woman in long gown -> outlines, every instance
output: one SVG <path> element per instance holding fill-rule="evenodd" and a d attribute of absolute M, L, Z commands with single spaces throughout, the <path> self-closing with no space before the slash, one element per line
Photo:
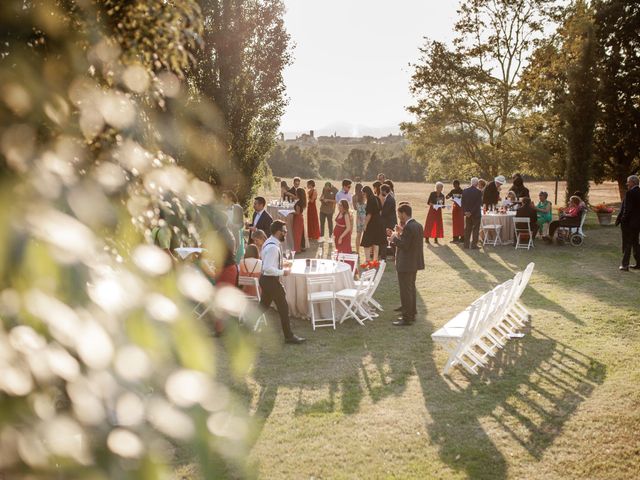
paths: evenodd
<path fill-rule="evenodd" d="M 452 212 L 452 234 L 453 238 L 452 243 L 459 243 L 463 242 L 464 232 L 464 213 L 462 207 L 456 203 L 456 199 L 460 200 L 462 196 L 463 190 L 461 189 L 459 180 L 453 180 L 453 189 L 446 195 L 446 199 L 453 199 Z"/>
<path fill-rule="evenodd" d="M 335 227 L 333 232 L 336 250 L 339 253 L 352 253 L 351 236 L 353 225 L 353 220 L 349 210 L 349 205 L 348 201 L 343 199 L 339 202 L 338 207 L 339 211 L 337 216 L 335 219 Z"/>
<path fill-rule="evenodd" d="M 438 244 L 438 238 L 443 238 L 444 236 L 443 220 L 442 215 L 442 208 L 435 208 L 434 205 L 445 205 L 445 197 L 442 192 L 444 185 L 442 182 L 436 182 L 436 190 L 430 194 L 428 201 L 429 209 L 425 225 L 424 233 L 425 243 L 430 244 L 429 239 L 433 238 L 436 244 Z"/>
<path fill-rule="evenodd" d="M 373 191 L 369 186 L 365 186 L 363 189 L 367 199 L 366 213 L 364 231 L 361 242 L 361 246 L 365 248 L 365 260 L 377 260 L 379 252 L 379 245 L 386 241 L 386 236 L 384 231 L 380 214 L 380 206 L 379 199 L 374 195 Z"/>
<path fill-rule="evenodd" d="M 306 194 L 304 189 L 298 188 L 296 192 L 298 200 L 296 202 L 294 206 L 293 232 L 294 236 L 294 250 L 297 252 L 301 252 L 306 249 L 305 238 L 304 215 L 304 211 L 306 207 Z"/>
<path fill-rule="evenodd" d="M 318 240 L 320 237 L 320 231 L 318 211 L 316 206 L 316 202 L 318 194 L 313 180 L 309 180 L 307 183 L 307 196 L 308 200 L 307 209 L 307 235 L 310 240 Z"/>

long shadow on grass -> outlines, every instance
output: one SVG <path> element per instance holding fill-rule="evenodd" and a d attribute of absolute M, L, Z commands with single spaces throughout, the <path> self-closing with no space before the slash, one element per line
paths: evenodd
<path fill-rule="evenodd" d="M 591 395 L 597 385 L 602 384 L 606 375 L 606 368 L 602 363 L 537 330 L 529 330 L 523 339 L 509 341 L 506 346 L 478 376 L 472 376 L 455 369 L 447 380 L 440 374 L 441 365 L 435 365 L 432 351 L 420 356 L 424 361 L 415 362 L 415 369 L 419 377 L 426 406 L 432 419 L 427 428 L 432 442 L 440 446 L 440 458 L 453 469 L 465 471 L 470 478 L 506 478 L 508 465 L 504 455 L 491 439 L 494 435 L 490 431 L 495 428 L 504 430 L 536 460 L 540 460 L 544 452 L 561 432 L 564 425 L 584 400 Z M 433 343 L 428 342 L 429 349 L 433 350 Z"/>
<path fill-rule="evenodd" d="M 452 248 L 438 248 L 432 250 L 441 260 L 459 272 L 459 277 L 477 290 L 484 292 L 496 286 L 497 283 L 512 278 L 515 272 L 499 262 L 491 255 L 485 254 L 480 250 L 468 251 L 457 247 Z M 525 300 L 533 306 L 555 312 L 561 316 L 579 325 L 584 325 L 583 321 L 560 305 L 554 302 L 529 285 L 525 292 Z M 463 255 L 470 259 L 483 269 L 482 272 L 471 270 L 463 259 Z M 484 272 L 490 272 L 497 278 L 498 282 L 493 282 L 489 280 Z M 535 257 L 531 257 L 520 262 L 524 265 L 518 270 L 523 270 L 528 261 L 536 261 Z"/>

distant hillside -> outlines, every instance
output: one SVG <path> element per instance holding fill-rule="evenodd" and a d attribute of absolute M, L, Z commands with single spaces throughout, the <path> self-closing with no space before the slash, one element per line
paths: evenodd
<path fill-rule="evenodd" d="M 297 176 L 316 179 L 325 178 L 331 179 L 348 177 L 354 179 L 373 180 L 379 172 L 383 172 L 398 181 L 425 181 L 425 168 L 407 151 L 408 141 L 400 135 L 389 135 L 381 137 L 366 136 L 362 137 L 317 136 L 315 131 L 298 135 L 295 139 L 279 141 L 268 160 L 268 164 L 275 176 L 288 177 Z"/>

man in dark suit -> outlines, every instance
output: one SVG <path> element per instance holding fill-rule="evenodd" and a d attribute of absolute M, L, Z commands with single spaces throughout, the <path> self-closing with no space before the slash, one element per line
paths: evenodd
<path fill-rule="evenodd" d="M 252 234 L 257 230 L 261 230 L 264 232 L 270 232 L 270 228 L 273 220 L 269 213 L 266 210 L 266 201 L 264 197 L 256 197 L 253 204 L 254 212 L 251 224 L 248 225 L 249 235 L 249 243 L 252 243 Z"/>
<path fill-rule="evenodd" d="M 394 197 L 391 193 L 391 189 L 389 185 L 385 184 L 381 185 L 381 193 L 380 198 L 382 202 L 381 219 L 385 231 L 389 229 L 393 230 L 398 222 L 398 219 L 396 213 L 396 201 Z M 393 256 L 394 254 L 393 248 L 385 244 L 386 245 L 380 245 L 380 256 L 384 258 L 386 256 Z"/>
<path fill-rule="evenodd" d="M 483 192 L 483 198 L 482 203 L 488 208 L 493 208 L 499 203 L 500 199 L 500 187 L 506 183 L 506 180 L 504 176 L 496 176 L 493 182 L 489 182 Z"/>
<path fill-rule="evenodd" d="M 424 232 L 422 225 L 412 218 L 412 207 L 405 203 L 398 208 L 398 219 L 403 226 L 398 225 L 391 234 L 391 243 L 396 249 L 396 268 L 400 293 L 402 316 L 392 323 L 397 326 L 407 326 L 414 323 L 417 312 L 416 301 L 417 301 L 416 280 L 417 271 L 425 269 L 422 240 Z"/>
<path fill-rule="evenodd" d="M 483 194 L 478 188 L 478 178 L 475 177 L 471 179 L 471 186 L 463 190 L 462 199 L 462 207 L 465 218 L 464 245 L 464 249 L 479 249 L 477 245 L 481 220 L 482 198 Z"/>
<path fill-rule="evenodd" d="M 633 269 L 640 269 L 640 246 L 639 242 L 640 232 L 640 180 L 638 176 L 634 175 L 628 177 L 627 182 L 628 191 L 627 191 L 619 213 L 616 219 L 616 225 L 621 225 L 623 257 L 619 269 L 622 271 L 629 271 L 629 263 L 632 249 L 636 264 L 631 267 Z"/>

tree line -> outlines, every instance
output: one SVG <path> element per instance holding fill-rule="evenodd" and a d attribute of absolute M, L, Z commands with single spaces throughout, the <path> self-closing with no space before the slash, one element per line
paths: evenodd
<path fill-rule="evenodd" d="M 400 145 L 393 145 L 389 148 L 381 148 L 374 144 L 358 147 L 339 148 L 331 146 L 313 146 L 307 147 L 281 142 L 276 145 L 268 158 L 267 162 L 274 176 L 287 177 L 295 175 L 306 178 L 325 178 L 329 179 L 350 178 L 374 179 L 381 172 L 393 172 L 393 181 L 413 181 L 421 182 L 425 181 L 424 165 Z"/>
<path fill-rule="evenodd" d="M 431 179 L 478 174 L 488 177 L 516 171 L 539 177 L 558 177 L 567 180 L 567 194 L 579 189 L 588 195 L 589 181 L 616 180 L 622 197 L 626 177 L 640 169 L 640 46 L 637 41 L 640 34 L 640 3 L 621 0 L 607 0 L 559 2 L 552 0 L 463 0 L 455 27 L 456 36 L 452 47 L 428 38 L 420 51 L 421 57 L 414 67 L 411 88 L 416 102 L 407 108 L 415 115 L 415 121 L 403 125 L 414 153 L 427 164 L 427 174 Z"/>

